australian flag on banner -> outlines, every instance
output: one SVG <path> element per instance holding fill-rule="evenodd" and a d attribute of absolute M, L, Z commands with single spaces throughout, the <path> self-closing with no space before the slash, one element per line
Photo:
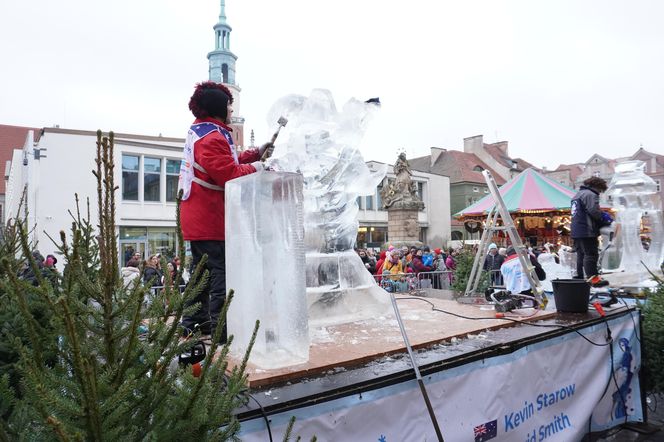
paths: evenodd
<path fill-rule="evenodd" d="M 497 436 L 497 419 L 474 427 L 475 442 L 484 442 L 494 438 Z"/>

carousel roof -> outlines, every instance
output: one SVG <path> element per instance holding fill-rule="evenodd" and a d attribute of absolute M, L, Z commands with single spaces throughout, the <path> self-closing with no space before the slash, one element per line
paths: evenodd
<path fill-rule="evenodd" d="M 545 211 L 570 210 L 570 202 L 576 191 L 549 178 L 539 173 L 532 168 L 528 168 L 520 174 L 514 177 L 498 189 L 507 207 L 509 212 Z M 494 200 L 490 194 L 453 216 L 460 218 L 473 217 L 484 215 L 494 206 Z"/>

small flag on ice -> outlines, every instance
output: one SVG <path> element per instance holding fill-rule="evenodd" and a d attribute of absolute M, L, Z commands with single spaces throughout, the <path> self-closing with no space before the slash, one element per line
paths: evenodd
<path fill-rule="evenodd" d="M 474 427 L 475 442 L 484 442 L 494 438 L 497 436 L 497 419 Z"/>

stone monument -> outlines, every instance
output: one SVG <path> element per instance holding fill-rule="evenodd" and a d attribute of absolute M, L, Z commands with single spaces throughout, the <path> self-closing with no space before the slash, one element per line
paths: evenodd
<path fill-rule="evenodd" d="M 396 247 L 416 245 L 421 246 L 419 239 L 420 229 L 418 221 L 418 212 L 424 209 L 424 203 L 417 195 L 416 183 L 411 180 L 412 174 L 405 153 L 401 153 L 396 162 L 393 169 L 396 176 L 395 181 L 384 187 L 381 192 L 381 197 L 384 209 L 388 210 L 388 236 L 390 244 Z"/>

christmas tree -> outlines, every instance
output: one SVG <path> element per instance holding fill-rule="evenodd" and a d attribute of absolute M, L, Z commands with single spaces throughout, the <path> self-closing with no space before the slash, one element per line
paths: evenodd
<path fill-rule="evenodd" d="M 0 440 L 224 440 L 234 437 L 240 428 L 232 410 L 245 403 L 247 353 L 241 363 L 227 374 L 227 356 L 232 337 L 220 348 L 217 344 L 219 336 L 215 336 L 199 371 L 179 363 L 179 356 L 189 354 L 198 343 L 197 335 L 187 340 L 180 339 L 179 319 L 199 305 L 186 306 L 203 288 L 207 280 L 202 261 L 194 272 L 191 283 L 181 292 L 182 268 L 173 280 L 167 271 L 164 289 L 155 294 L 138 279 L 124 288 L 119 272 L 115 217 L 115 194 L 112 132 L 105 136 L 98 130 L 96 168 L 98 225 L 92 226 L 89 202 L 83 216 L 77 196 L 69 235 L 62 231 L 56 244 L 65 264 L 62 274 L 41 267 L 32 250 L 25 221 L 19 219 L 9 223 L 0 250 L 0 299 L 2 303 L 0 386 Z M 176 215 L 180 248 L 179 255 L 184 257 L 184 242 L 179 229 L 179 200 Z M 223 318 L 233 295 L 231 290 L 222 314 Z"/>

